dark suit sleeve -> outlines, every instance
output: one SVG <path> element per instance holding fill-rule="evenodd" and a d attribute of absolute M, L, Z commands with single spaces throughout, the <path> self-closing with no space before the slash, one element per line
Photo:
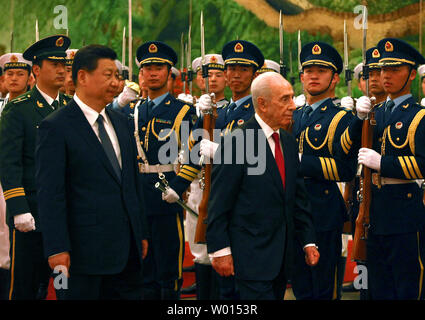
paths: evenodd
<path fill-rule="evenodd" d="M 36 145 L 36 172 L 37 194 L 39 213 L 46 257 L 59 253 L 71 250 L 67 224 L 67 209 L 65 193 L 66 193 L 66 146 L 64 137 L 60 130 L 51 123 L 45 120 L 39 126 Z"/>
<path fill-rule="evenodd" d="M 243 164 L 239 164 L 218 164 L 213 166 L 211 180 L 211 191 L 208 206 L 208 219 L 206 236 L 208 252 L 211 253 L 230 246 L 228 231 L 229 222 L 231 218 L 231 214 L 238 197 L 240 191 L 240 187 L 244 172 Z M 222 155 L 228 144 L 224 143 L 215 156 L 214 160 L 215 164 L 219 159 L 223 162 Z M 234 144 L 233 142 L 232 147 L 233 159 L 236 159 Z"/>

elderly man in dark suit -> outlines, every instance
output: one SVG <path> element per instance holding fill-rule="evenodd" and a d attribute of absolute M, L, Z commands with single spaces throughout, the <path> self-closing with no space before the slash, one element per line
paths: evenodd
<path fill-rule="evenodd" d="M 283 299 L 290 271 L 293 242 L 300 241 L 304 247 L 307 264 L 312 266 L 318 263 L 319 253 L 315 245 L 315 233 L 313 228 L 309 202 L 299 170 L 299 160 L 295 139 L 289 134 L 281 129 L 290 123 L 295 106 L 293 100 L 293 90 L 289 82 L 277 73 L 264 73 L 254 80 L 251 87 L 255 112 L 254 117 L 242 126 L 226 136 L 219 152 L 215 154 L 212 175 L 212 189 L 209 202 L 207 237 L 207 244 L 214 268 L 221 276 L 229 276 L 234 274 L 241 299 Z M 229 165 L 229 155 L 233 156 Z"/>
<path fill-rule="evenodd" d="M 65 273 L 69 276 L 68 287 L 57 291 L 59 299 L 142 299 L 142 259 L 146 256 L 148 243 L 144 203 L 138 177 L 135 145 L 126 118 L 112 110 L 106 110 L 105 106 L 113 100 L 118 84 L 118 72 L 115 64 L 116 54 L 112 49 L 98 45 L 90 45 L 79 50 L 75 56 L 73 67 L 73 80 L 76 85 L 76 93 L 72 101 L 64 108 L 48 117 L 40 124 L 36 150 L 36 173 L 39 207 L 45 252 L 51 268 L 65 267 Z"/>

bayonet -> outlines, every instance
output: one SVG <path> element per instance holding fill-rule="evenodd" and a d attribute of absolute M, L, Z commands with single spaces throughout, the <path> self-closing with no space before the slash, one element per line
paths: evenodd
<path fill-rule="evenodd" d="M 202 75 L 204 79 L 205 85 L 205 89 L 206 93 L 209 93 L 208 71 L 208 68 L 206 64 L 205 57 L 205 46 L 204 29 L 203 12 L 201 11 L 200 23 L 201 25 L 201 51 L 202 71 Z"/>
<path fill-rule="evenodd" d="M 186 74 L 184 71 L 184 54 L 185 50 L 184 37 L 184 33 L 182 33 L 181 36 L 181 50 L 180 65 L 181 79 L 183 87 L 183 92 L 185 95 L 186 91 Z"/>
<path fill-rule="evenodd" d="M 125 66 L 126 60 L 126 27 L 123 28 L 122 46 L 122 65 Z M 130 61 L 129 61 L 130 63 L 132 62 Z"/>
<path fill-rule="evenodd" d="M 302 48 L 301 36 L 301 32 L 302 31 L 298 30 L 298 63 L 298 67 L 299 79 L 302 73 L 302 67 L 301 62 L 300 55 Z M 304 91 L 304 87 L 302 81 L 301 83 L 301 88 L 302 94 Z"/>
<path fill-rule="evenodd" d="M 128 22 L 129 26 L 128 45 L 128 53 L 129 75 L 129 79 L 131 82 L 133 78 L 132 67 L 133 66 L 132 59 L 132 0 L 129 0 L 128 3 L 129 4 L 128 11 L 128 16 L 129 20 Z"/>
<path fill-rule="evenodd" d="M 192 91 L 192 86 L 193 74 L 191 56 L 191 24 L 189 24 L 188 36 L 187 49 L 187 55 L 186 53 L 187 61 L 187 81 L 189 88 L 189 92 L 192 97 L 193 92 Z"/>
<path fill-rule="evenodd" d="M 352 73 L 350 69 L 349 68 L 349 59 L 348 40 L 348 34 L 347 29 L 346 20 L 344 20 L 344 65 L 345 77 L 345 81 L 347 88 L 347 95 L 351 97 L 352 93 L 351 87 Z"/>
<path fill-rule="evenodd" d="M 40 41 L 39 40 L 39 32 L 38 19 L 36 19 L 35 26 L 35 32 L 36 42 Z"/>
<path fill-rule="evenodd" d="M 283 24 L 282 13 L 280 10 L 279 21 L 279 38 L 280 58 L 280 72 L 283 77 L 286 78 L 286 74 L 287 72 L 286 67 L 284 63 L 284 47 L 283 28 Z"/>

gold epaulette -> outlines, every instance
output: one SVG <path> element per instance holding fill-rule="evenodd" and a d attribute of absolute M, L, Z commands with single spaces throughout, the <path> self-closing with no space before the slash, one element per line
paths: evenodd
<path fill-rule="evenodd" d="M 26 101 L 30 98 L 31 98 L 31 95 L 29 94 L 25 94 L 23 95 L 22 95 L 16 98 L 11 101 L 12 103 L 16 104 Z"/>

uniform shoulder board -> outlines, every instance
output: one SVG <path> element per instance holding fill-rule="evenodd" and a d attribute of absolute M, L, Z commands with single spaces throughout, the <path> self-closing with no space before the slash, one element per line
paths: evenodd
<path fill-rule="evenodd" d="M 378 103 L 375 107 L 375 108 L 379 108 L 383 106 L 384 104 L 384 102 L 380 102 L 382 103 Z"/>
<path fill-rule="evenodd" d="M 21 103 L 25 101 L 27 101 L 31 98 L 31 94 L 30 93 L 26 93 L 17 97 L 11 101 L 12 103 L 17 104 Z"/>
<path fill-rule="evenodd" d="M 296 107 L 296 110 L 299 110 L 305 107 L 305 105 L 300 106 Z"/>

